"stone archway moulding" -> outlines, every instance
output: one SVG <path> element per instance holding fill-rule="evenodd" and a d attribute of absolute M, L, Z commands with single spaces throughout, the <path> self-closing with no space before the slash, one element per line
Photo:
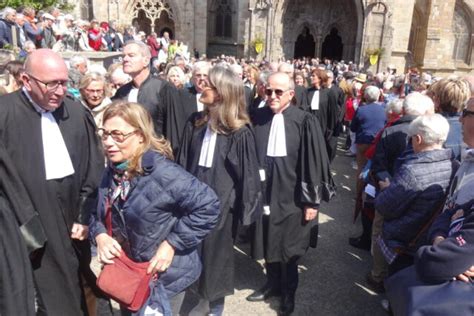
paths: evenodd
<path fill-rule="evenodd" d="M 145 15 L 151 22 L 151 29 L 153 30 L 155 26 L 155 21 L 158 20 L 163 12 L 167 13 L 168 17 L 176 23 L 177 19 L 175 12 L 179 12 L 176 10 L 174 10 L 173 5 L 169 1 L 157 0 L 138 0 L 132 1 L 131 10 L 131 19 L 137 18 L 141 9 L 145 14 Z"/>

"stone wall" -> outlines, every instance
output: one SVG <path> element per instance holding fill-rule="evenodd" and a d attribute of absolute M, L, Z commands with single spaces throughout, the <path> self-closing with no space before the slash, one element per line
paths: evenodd
<path fill-rule="evenodd" d="M 211 38 L 208 25 L 210 0 L 160 0 L 169 4 L 174 13 L 174 29 L 177 38 L 188 43 L 190 52 L 195 48 L 202 54 L 207 52 L 211 55 L 225 53 L 243 57 L 264 58 L 275 60 L 281 57 L 292 58 L 296 38 L 304 26 L 308 27 L 315 40 L 316 55 L 321 54 L 321 45 L 330 28 L 334 26 L 338 28 L 344 44 L 343 56 L 344 60 L 352 60 L 374 71 L 382 71 L 390 64 L 394 64 L 400 72 L 412 64 L 420 64 L 424 68 L 439 74 L 473 72 L 473 63 L 474 53 L 470 54 L 470 63 L 461 64 L 453 61 L 452 54 L 454 39 L 451 29 L 456 1 L 461 1 L 473 18 L 474 0 L 369 0 L 365 1 L 357 0 L 236 0 L 234 31 L 233 39 L 225 41 L 217 41 Z M 117 0 L 93 0 L 94 17 L 100 20 L 114 19 L 125 25 L 130 24 L 135 1 Z M 384 52 L 375 66 L 368 65 L 366 49 L 384 47 Z M 264 40 L 263 52 L 257 56 L 253 44 L 258 37 Z M 81 12 L 80 5 L 76 9 L 76 15 Z"/>

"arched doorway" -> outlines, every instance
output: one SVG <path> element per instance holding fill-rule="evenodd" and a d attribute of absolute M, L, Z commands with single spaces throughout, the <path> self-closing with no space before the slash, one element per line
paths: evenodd
<path fill-rule="evenodd" d="M 321 57 L 326 58 L 333 60 L 341 60 L 343 55 L 343 46 L 342 39 L 339 35 L 339 32 L 337 28 L 333 27 L 330 32 L 325 38 L 322 45 L 322 50 Z"/>
<path fill-rule="evenodd" d="M 323 42 L 330 33 L 332 28 L 336 28 L 342 44 L 342 48 L 336 49 L 336 58 L 358 63 L 360 58 L 364 20 L 364 5 L 362 0 L 286 0 L 278 2 L 275 8 L 274 24 L 275 28 L 271 30 L 272 38 L 270 50 L 273 58 L 283 55 L 287 58 L 291 58 L 294 54 L 295 44 L 303 26 L 307 26 L 315 42 L 315 57 L 322 57 Z"/>
<path fill-rule="evenodd" d="M 295 43 L 294 56 L 295 59 L 305 58 L 306 57 L 313 58 L 315 55 L 315 43 L 314 38 L 311 34 L 308 27 L 305 26 L 301 32 L 298 36 L 297 39 Z"/>
<path fill-rule="evenodd" d="M 170 36 L 175 33 L 175 18 L 172 10 L 168 2 L 164 0 L 136 0 L 132 14 L 133 18 L 132 23 L 138 24 L 141 30 L 148 34 L 153 30 L 159 35 L 163 33 L 165 29 L 170 33 Z"/>

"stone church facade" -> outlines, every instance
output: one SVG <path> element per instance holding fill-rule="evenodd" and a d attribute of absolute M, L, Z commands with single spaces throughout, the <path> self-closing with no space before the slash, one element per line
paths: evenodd
<path fill-rule="evenodd" d="M 474 0 L 104 0 L 81 0 L 82 4 L 76 10 L 85 18 L 95 18 L 101 21 L 116 20 L 123 25 L 133 25 L 147 33 L 169 31 L 172 37 L 187 43 L 191 52 L 195 50 L 210 57 L 223 54 L 241 57 L 274 60 L 306 56 L 311 57 L 326 57 L 351 61 L 375 71 L 382 71 L 392 63 L 400 72 L 413 65 L 440 75 L 473 73 L 474 53 Z M 379 56 L 369 62 L 370 54 Z"/>

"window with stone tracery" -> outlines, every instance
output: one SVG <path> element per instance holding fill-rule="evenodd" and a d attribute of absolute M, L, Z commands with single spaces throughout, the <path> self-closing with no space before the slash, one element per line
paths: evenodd
<path fill-rule="evenodd" d="M 213 33 L 214 37 L 221 38 L 226 38 L 231 39 L 233 36 L 233 28 L 232 30 L 234 16 L 233 4 L 233 0 L 216 0 L 211 7 L 211 18 L 213 21 Z"/>
<path fill-rule="evenodd" d="M 456 4 L 455 8 L 453 21 L 452 25 L 452 29 L 454 37 L 453 54 L 453 59 L 459 61 L 469 64 L 470 56 L 472 48 L 472 41 L 471 43 L 472 32 L 471 17 L 470 19 L 469 14 L 460 4 Z"/>

